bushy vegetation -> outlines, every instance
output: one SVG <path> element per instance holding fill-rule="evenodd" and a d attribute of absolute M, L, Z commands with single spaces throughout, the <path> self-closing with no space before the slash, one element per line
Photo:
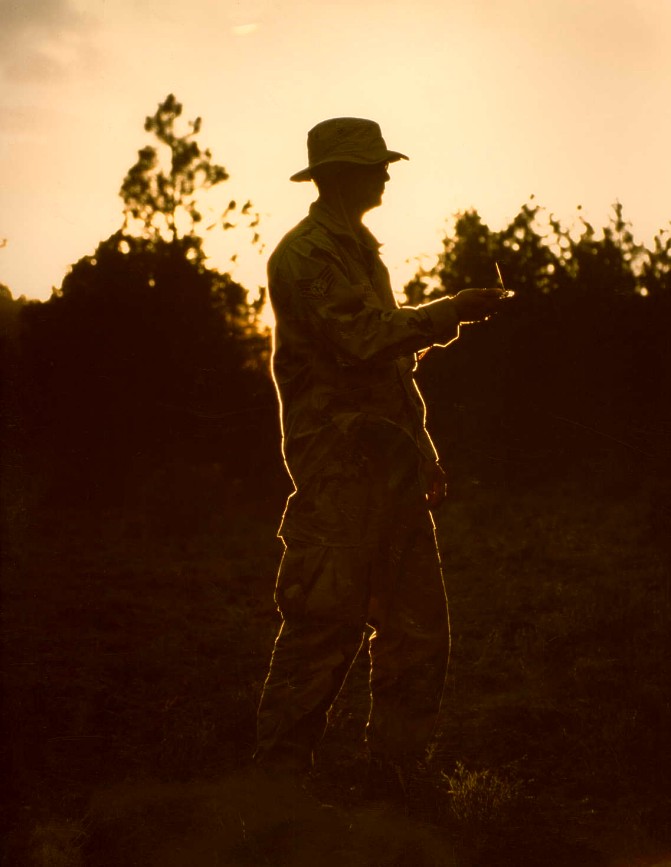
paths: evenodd
<path fill-rule="evenodd" d="M 434 348 L 419 366 L 431 427 L 451 480 L 451 498 L 436 516 L 453 622 L 453 656 L 439 734 L 408 795 L 409 815 L 366 802 L 362 732 L 367 710 L 366 663 L 360 658 L 334 711 L 308 795 L 249 772 L 255 712 L 277 623 L 271 592 L 281 549 L 274 532 L 289 485 L 281 463 L 275 399 L 268 373 L 269 339 L 259 325 L 260 303 L 230 276 L 210 268 L 203 250 L 201 197 L 229 176 L 198 143 L 200 120 L 178 129 L 181 105 L 169 96 L 145 124 L 155 143 L 142 149 L 122 185 L 124 225 L 77 263 L 47 303 L 16 301 L 0 286 L 5 419 L 3 432 L 4 580 L 4 714 L 9 828 L 8 865 L 301 865 L 515 867 L 631 867 L 661 859 L 671 848 L 671 698 L 671 645 L 668 336 L 671 290 L 669 233 L 662 233 L 648 250 L 637 244 L 618 204 L 601 234 L 585 223 L 569 231 L 531 202 L 500 232 L 491 231 L 474 211 L 457 217 L 434 269 L 418 274 L 405 290 L 413 304 L 471 285 L 495 285 L 497 263 L 513 295 L 500 317 L 467 329 L 446 352 Z M 257 243 L 257 217 L 250 204 L 229 203 L 212 225 L 224 231 L 237 212 Z"/>
<path fill-rule="evenodd" d="M 460 339 L 448 352 L 431 352 L 419 371 L 443 454 L 455 456 L 453 472 L 497 470 L 513 484 L 546 474 L 574 473 L 595 460 L 627 460 L 629 455 L 647 455 L 654 476 L 661 477 L 668 468 L 667 440 L 671 423 L 668 373 L 671 363 L 665 325 L 671 314 L 671 234 L 663 231 L 655 240 L 652 252 L 637 244 L 618 204 L 601 237 L 585 222 L 580 230 L 564 229 L 534 205 L 525 205 L 505 230 L 492 232 L 473 211 L 459 216 L 434 269 L 419 274 L 405 289 L 412 304 L 475 285 L 496 285 L 498 262 L 507 287 L 515 291 L 504 314 L 485 324 L 464 329 Z"/>
<path fill-rule="evenodd" d="M 268 377 L 269 337 L 257 323 L 264 297 L 250 298 L 248 291 L 230 276 L 209 266 L 198 230 L 203 219 L 199 199 L 229 176 L 196 141 L 201 119 L 192 122 L 181 136 L 175 129 L 183 107 L 170 95 L 145 124 L 158 144 L 143 148 L 120 188 L 124 207 L 123 227 L 72 266 L 62 285 L 46 303 L 22 302 L 19 316 L 15 318 L 10 352 L 21 397 L 16 416 L 22 447 L 29 443 L 48 478 L 50 496 L 100 505 L 132 496 L 167 466 L 216 464 L 238 473 L 241 443 L 257 443 L 254 454 L 271 451 L 264 439 L 267 430 L 276 431 L 274 393 Z M 232 214 L 240 210 L 240 229 L 254 232 L 258 219 L 249 201 L 239 209 L 232 200 L 209 228 L 232 229 Z"/>

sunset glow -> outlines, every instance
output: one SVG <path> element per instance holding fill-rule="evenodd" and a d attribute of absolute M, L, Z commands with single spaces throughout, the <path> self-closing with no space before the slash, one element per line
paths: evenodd
<path fill-rule="evenodd" d="M 143 120 L 170 91 L 183 103 L 186 118 L 203 117 L 202 142 L 231 173 L 223 195 L 252 201 L 261 215 L 262 256 L 240 235 L 210 233 L 207 244 L 214 265 L 228 270 L 232 253 L 240 254 L 233 274 L 252 290 L 265 282 L 265 255 L 288 229 L 303 216 L 315 193 L 309 184 L 290 184 L 288 176 L 306 164 L 305 139 L 308 128 L 328 116 L 349 115 L 376 118 L 390 147 L 410 155 L 410 163 L 393 166 L 383 206 L 368 216 L 368 225 L 384 244 L 383 253 L 398 288 L 416 271 L 418 256 L 436 254 L 446 221 L 454 212 L 474 206 L 493 229 L 506 225 L 530 195 L 569 224 L 579 205 L 596 226 L 604 225 L 613 201 L 619 198 L 639 240 L 647 242 L 671 219 L 671 177 L 666 166 L 671 145 L 671 118 L 665 108 L 671 88 L 671 59 L 667 43 L 671 25 L 671 4 L 657 0 L 504 0 L 481 0 L 312 3 L 301 0 L 249 3 L 158 0 L 12 0 L 3 3 L 2 53 L 1 222 L 0 280 L 17 295 L 46 299 L 72 264 L 121 225 L 120 183 L 147 139 Z"/>

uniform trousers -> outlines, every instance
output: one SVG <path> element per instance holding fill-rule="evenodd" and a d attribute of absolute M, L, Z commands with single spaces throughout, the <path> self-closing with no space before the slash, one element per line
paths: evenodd
<path fill-rule="evenodd" d="M 414 445 L 376 450 L 368 436 L 368 444 L 356 451 L 357 483 L 348 472 L 347 506 L 356 501 L 356 485 L 367 507 L 360 517 L 365 526 L 356 544 L 338 545 L 284 537 L 285 549 L 277 579 L 275 598 L 282 618 L 258 712 L 257 760 L 307 769 L 327 724 L 328 714 L 367 635 L 370 660 L 370 710 L 365 734 L 371 754 L 384 760 L 404 762 L 421 758 L 434 730 L 441 703 L 449 655 L 450 637 L 448 608 L 433 520 L 427 506 L 420 470 L 421 460 Z M 337 494 L 328 507 L 338 511 Z M 340 490 L 331 477 L 329 491 Z"/>

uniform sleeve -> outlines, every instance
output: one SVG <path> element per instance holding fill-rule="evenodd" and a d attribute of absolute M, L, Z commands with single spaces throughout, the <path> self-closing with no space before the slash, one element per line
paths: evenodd
<path fill-rule="evenodd" d="M 277 266 L 276 278 L 290 291 L 295 314 L 307 321 L 319 339 L 326 341 L 344 364 L 381 361 L 410 354 L 435 344 L 447 344 L 458 336 L 458 319 L 451 299 L 443 299 L 416 307 L 404 307 L 387 310 L 381 309 L 370 285 L 352 283 L 338 259 L 324 251 L 299 243 L 287 248 Z"/>

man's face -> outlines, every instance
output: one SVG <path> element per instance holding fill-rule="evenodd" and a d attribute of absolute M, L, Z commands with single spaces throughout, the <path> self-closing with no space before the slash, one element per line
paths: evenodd
<path fill-rule="evenodd" d="M 352 164 L 348 165 L 347 180 L 347 197 L 351 205 L 362 214 L 371 209 L 381 205 L 386 182 L 390 180 L 387 161 L 371 165 L 362 165 Z"/>

